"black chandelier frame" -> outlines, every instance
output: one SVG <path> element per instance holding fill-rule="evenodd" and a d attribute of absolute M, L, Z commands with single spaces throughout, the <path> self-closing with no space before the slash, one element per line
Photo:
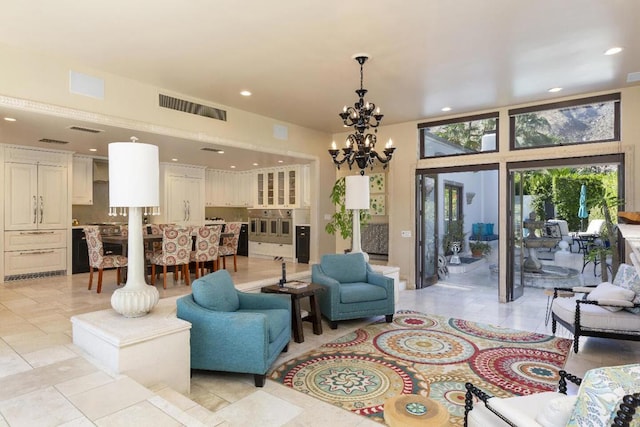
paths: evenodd
<path fill-rule="evenodd" d="M 353 127 L 354 133 L 348 135 L 346 142 L 346 147 L 342 148 L 342 158 L 338 159 L 340 150 L 335 146 L 328 150 L 338 170 L 342 164 L 346 163 L 351 170 L 354 163 L 359 167 L 361 176 L 365 174 L 364 170 L 368 167 L 373 168 L 377 159 L 386 169 L 396 148 L 391 145 L 391 140 L 384 148 L 382 157 L 375 149 L 377 129 L 384 116 L 373 102 L 365 102 L 364 98 L 368 91 L 363 86 L 363 65 L 370 57 L 360 54 L 353 57 L 360 65 L 360 88 L 354 92 L 358 95 L 358 99 L 353 106 L 345 107 L 339 115 L 346 127 Z M 373 132 L 368 131 L 373 128 Z"/>

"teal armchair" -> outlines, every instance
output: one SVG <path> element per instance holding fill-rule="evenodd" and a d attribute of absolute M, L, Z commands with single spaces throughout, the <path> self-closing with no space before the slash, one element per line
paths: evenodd
<path fill-rule="evenodd" d="M 392 322 L 395 310 L 394 291 L 394 280 L 381 274 L 374 272 L 364 258 L 363 253 L 352 253 L 350 254 L 329 254 L 323 256 L 320 263 L 312 265 L 312 282 L 324 286 L 327 290 L 318 294 L 321 313 L 329 320 L 331 329 L 337 329 L 337 321 L 373 316 L 386 315 L 386 322 Z"/>
<path fill-rule="evenodd" d="M 224 269 L 195 280 L 192 285 L 192 293 L 177 300 L 177 317 L 191 323 L 191 369 L 248 373 L 254 374 L 255 387 L 263 387 L 268 369 L 282 351 L 287 351 L 291 335 L 291 304 L 289 296 L 273 294 L 245 293 L 237 291 L 228 272 Z"/>

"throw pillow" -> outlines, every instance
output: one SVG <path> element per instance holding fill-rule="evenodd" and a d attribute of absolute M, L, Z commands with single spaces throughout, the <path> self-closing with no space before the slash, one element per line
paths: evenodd
<path fill-rule="evenodd" d="M 587 295 L 587 300 L 595 301 L 606 300 L 610 301 L 613 300 L 619 300 L 631 302 L 635 297 L 635 292 L 607 282 L 603 282 Z M 622 307 L 614 307 L 604 306 L 604 308 L 610 311 L 618 311 L 622 310 Z"/>
<path fill-rule="evenodd" d="M 613 281 L 613 284 L 623 288 L 631 290 L 635 292 L 635 298 L 631 301 L 635 304 L 640 304 L 640 277 L 635 267 L 627 264 L 621 264 Z M 626 310 L 636 314 L 640 314 L 640 307 L 624 308 Z"/>
<path fill-rule="evenodd" d="M 535 419 L 542 427 L 565 427 L 573 411 L 578 396 L 560 396 L 549 401 L 538 413 Z"/>

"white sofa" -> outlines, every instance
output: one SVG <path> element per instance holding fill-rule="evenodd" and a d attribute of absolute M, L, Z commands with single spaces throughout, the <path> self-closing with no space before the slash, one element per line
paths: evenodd
<path fill-rule="evenodd" d="M 466 383 L 465 408 L 465 427 L 502 427 L 506 426 L 529 427 L 580 427 L 589 425 L 596 426 L 636 426 L 640 420 L 636 409 L 640 404 L 637 379 L 640 374 L 640 364 L 597 368 L 587 371 L 583 380 L 563 371 L 559 372 L 560 378 L 557 392 L 545 392 L 507 398 L 493 397 L 470 383 Z M 575 395 L 567 395 L 567 380 L 581 386 Z"/>
<path fill-rule="evenodd" d="M 640 341 L 640 277 L 634 267 L 627 264 L 621 264 L 612 283 L 605 282 L 593 287 L 555 288 L 552 304 L 552 332 L 555 333 L 558 322 L 572 333 L 574 337 L 573 347 L 576 354 L 578 350 L 580 336 L 587 336 Z M 571 298 L 558 298 L 558 291 L 568 291 L 572 292 L 576 295 Z"/>

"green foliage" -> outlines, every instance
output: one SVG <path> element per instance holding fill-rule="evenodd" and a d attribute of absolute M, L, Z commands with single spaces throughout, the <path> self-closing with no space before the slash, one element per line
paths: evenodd
<path fill-rule="evenodd" d="M 496 130 L 496 118 L 487 119 L 454 123 L 440 126 L 434 129 L 433 133 L 438 136 L 451 142 L 474 151 L 480 151 L 482 136 L 487 132 Z"/>
<path fill-rule="evenodd" d="M 476 236 L 476 240 L 470 240 L 469 243 L 470 250 L 474 253 L 479 253 L 482 255 L 486 255 L 491 253 L 491 247 L 487 242 L 481 241 L 480 240 L 480 236 Z"/>
<path fill-rule="evenodd" d="M 558 141 L 558 139 L 546 134 L 551 131 L 551 126 L 547 119 L 535 113 L 526 113 L 517 116 L 515 122 L 515 136 L 517 141 L 517 145 L 521 147 L 529 147 L 555 145 Z"/>
<path fill-rule="evenodd" d="M 581 219 L 576 216 L 579 208 L 579 196 L 582 184 L 586 185 L 587 191 L 587 208 L 590 212 L 590 219 L 596 219 L 603 218 L 597 209 L 592 209 L 599 204 L 605 193 L 602 174 L 582 174 L 577 173 L 567 176 L 554 177 L 553 184 L 553 196 L 552 201 L 556 207 L 558 217 L 567 220 L 570 230 L 580 230 Z"/>
<path fill-rule="evenodd" d="M 336 212 L 332 215 L 332 219 L 325 227 L 325 231 L 334 236 L 338 231 L 343 239 L 347 239 L 352 237 L 353 210 L 347 210 L 345 206 L 345 197 L 346 189 L 345 178 L 341 177 L 335 182 L 330 195 L 331 202 L 336 206 Z M 360 221 L 361 227 L 367 224 L 370 218 L 369 210 L 360 210 Z"/>
<path fill-rule="evenodd" d="M 442 238 L 442 247 L 445 253 L 451 253 L 450 246 L 452 242 L 460 242 L 461 246 L 461 251 L 464 250 L 463 245 L 465 236 L 463 220 L 458 220 L 456 221 L 451 221 L 448 226 L 447 229 Z"/>

